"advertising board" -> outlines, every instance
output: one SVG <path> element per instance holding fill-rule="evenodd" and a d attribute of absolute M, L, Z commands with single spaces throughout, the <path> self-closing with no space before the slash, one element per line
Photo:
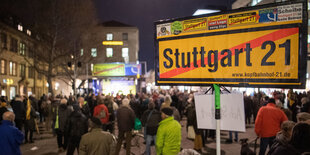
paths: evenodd
<path fill-rule="evenodd" d="M 93 73 L 92 71 L 93 76 L 136 76 L 137 74 L 141 74 L 141 69 L 140 64 L 132 64 L 114 63 L 106 63 L 104 64 L 95 64 L 93 68 Z"/>

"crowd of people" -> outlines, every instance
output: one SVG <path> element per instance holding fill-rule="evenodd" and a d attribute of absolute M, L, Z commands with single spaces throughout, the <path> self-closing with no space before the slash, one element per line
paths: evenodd
<path fill-rule="evenodd" d="M 1 97 L 0 116 L 1 114 L 0 136 L 7 134 L 7 140 L 14 141 L 10 147 L 2 137 L 0 141 L 0 147 L 16 154 L 20 154 L 19 146 L 23 143 L 34 143 L 33 134 L 38 128 L 38 123 L 44 124 L 45 130 L 53 133 L 57 138 L 58 152 L 65 152 L 69 155 L 73 155 L 76 150 L 81 154 L 112 154 L 118 155 L 124 143 L 125 152 L 129 155 L 131 151 L 131 145 L 132 131 L 136 128 L 136 124 L 141 120 L 146 147 L 145 154 L 151 155 L 151 146 L 155 144 L 156 154 L 160 155 L 173 154 L 178 154 L 181 150 L 181 128 L 180 121 L 186 117 L 186 129 L 188 133 L 188 139 L 191 132 L 194 136 L 194 150 L 201 153 L 203 148 L 207 142 L 207 138 L 215 139 L 215 130 L 198 129 L 195 105 L 195 101 L 193 93 L 185 93 L 174 90 L 167 91 L 163 90 L 152 94 L 120 95 L 113 96 L 100 94 L 96 95 L 91 93 L 76 97 L 72 95 L 68 96 L 50 96 L 44 95 L 38 100 L 33 94 L 28 97 L 16 95 L 14 99 L 9 102 L 5 97 Z M 247 125 L 255 123 L 255 131 L 260 140 L 260 154 L 265 154 L 267 148 L 269 145 L 269 154 L 280 154 L 284 151 L 294 154 L 300 154 L 304 152 L 310 152 L 310 126 L 310 93 L 297 94 L 291 90 L 286 94 L 279 92 L 275 92 L 269 97 L 262 93 L 256 93 L 252 96 L 244 95 L 245 120 Z M 230 143 L 234 142 L 232 136 L 233 132 L 229 132 L 229 137 L 226 142 Z M 238 133 L 234 131 L 235 137 L 234 141 L 238 142 Z M 283 107 L 286 100 L 288 109 Z M 9 111 L 8 107 L 11 107 L 13 112 Z M 16 128 L 12 126 L 15 124 Z"/>

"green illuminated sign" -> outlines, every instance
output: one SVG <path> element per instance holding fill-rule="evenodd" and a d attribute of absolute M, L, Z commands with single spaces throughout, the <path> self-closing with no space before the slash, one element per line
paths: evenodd
<path fill-rule="evenodd" d="M 125 64 L 95 64 L 93 68 L 93 70 L 92 75 L 95 76 L 125 76 Z"/>

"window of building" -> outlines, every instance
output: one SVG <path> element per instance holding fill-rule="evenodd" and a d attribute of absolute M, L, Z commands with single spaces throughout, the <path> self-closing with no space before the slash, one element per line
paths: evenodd
<path fill-rule="evenodd" d="M 33 67 L 29 67 L 28 70 L 28 78 L 34 78 L 35 72 L 35 71 Z"/>
<path fill-rule="evenodd" d="M 105 36 L 107 36 L 106 40 L 113 40 L 113 34 L 111 33 L 109 33 Z"/>
<path fill-rule="evenodd" d="M 96 48 L 92 48 L 91 51 L 91 56 L 93 57 L 97 57 L 97 49 Z"/>
<path fill-rule="evenodd" d="M 5 33 L 1 33 L 1 39 L 0 37 L 1 41 L 1 46 L 3 49 L 7 49 L 7 35 Z"/>
<path fill-rule="evenodd" d="M 16 76 L 16 72 L 17 68 L 16 67 L 16 63 L 11 61 L 9 63 L 9 75 Z"/>
<path fill-rule="evenodd" d="M 124 59 L 125 63 L 128 63 L 129 61 L 129 50 L 126 46 L 126 48 L 122 48 L 122 56 Z"/>
<path fill-rule="evenodd" d="M 83 56 L 84 52 L 84 49 L 81 49 L 80 53 L 81 51 L 80 55 Z"/>
<path fill-rule="evenodd" d="M 20 24 L 18 24 L 18 29 L 19 31 L 23 31 L 23 26 Z"/>
<path fill-rule="evenodd" d="M 31 31 L 27 29 L 27 35 L 31 36 Z"/>
<path fill-rule="evenodd" d="M 128 57 L 129 56 L 129 52 L 128 48 L 122 48 L 122 57 Z"/>
<path fill-rule="evenodd" d="M 18 46 L 17 41 L 18 40 L 12 37 L 11 39 L 11 43 L 10 50 L 17 53 Z"/>
<path fill-rule="evenodd" d="M 6 75 L 6 60 L 2 59 L 1 61 L 0 59 L 0 68 L 1 66 L 0 70 L 0 74 L 4 75 L 5 73 Z"/>
<path fill-rule="evenodd" d="M 25 43 L 20 42 L 19 51 L 20 56 L 21 55 L 25 55 L 26 51 L 26 48 Z"/>
<path fill-rule="evenodd" d="M 128 33 L 123 33 L 122 36 L 123 40 L 128 40 Z"/>
<path fill-rule="evenodd" d="M 20 64 L 20 77 L 25 77 L 25 70 L 26 66 L 24 64 Z"/>
<path fill-rule="evenodd" d="M 106 57 L 113 57 L 113 48 L 106 48 Z"/>

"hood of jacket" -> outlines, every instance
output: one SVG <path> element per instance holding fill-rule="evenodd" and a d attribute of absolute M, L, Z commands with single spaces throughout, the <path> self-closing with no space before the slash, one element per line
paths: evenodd
<path fill-rule="evenodd" d="M 279 132 L 276 137 L 276 140 L 283 145 L 285 145 L 289 143 L 290 139 L 290 137 L 286 134 L 282 133 L 284 132 Z"/>

